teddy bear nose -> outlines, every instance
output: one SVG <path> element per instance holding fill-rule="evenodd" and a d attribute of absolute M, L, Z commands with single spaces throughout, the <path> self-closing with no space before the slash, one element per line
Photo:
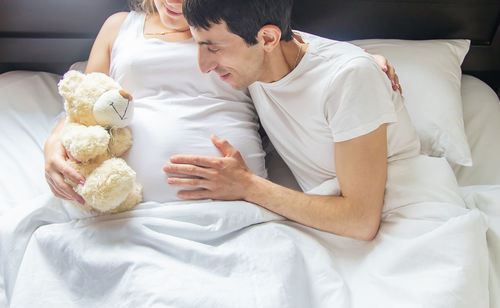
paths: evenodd
<path fill-rule="evenodd" d="M 127 92 L 123 90 L 119 90 L 119 94 L 124 98 L 125 98 L 130 101 L 133 99 L 131 95 L 132 94 L 130 94 Z"/>

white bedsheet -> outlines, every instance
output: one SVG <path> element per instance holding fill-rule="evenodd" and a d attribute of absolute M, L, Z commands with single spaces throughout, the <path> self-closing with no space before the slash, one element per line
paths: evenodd
<path fill-rule="evenodd" d="M 493 185 L 473 186 L 462 187 L 461 191 L 468 208 L 480 210 L 484 216 L 488 224 L 487 239 L 489 250 L 489 258 L 490 262 L 489 267 L 489 279 L 490 301 L 490 307 L 500 307 L 500 185 L 493 186 Z"/>
<path fill-rule="evenodd" d="M 469 167 L 453 165 L 458 182 L 461 186 L 476 185 L 500 185 L 500 144 L 499 140 L 500 128 L 500 101 L 498 96 L 487 84 L 473 76 L 463 75 L 461 84 L 465 129 L 472 156 L 473 166 Z"/>
<path fill-rule="evenodd" d="M 54 74 L 39 72 L 17 71 L 0 74 L 0 130 L 1 134 L 0 143 L 0 215 L 8 209 L 44 193 L 50 192 L 49 187 L 44 182 L 44 170 L 43 145 L 54 125 L 57 115 L 62 111 L 63 105 L 62 100 L 57 91 L 57 83 L 60 77 Z"/>
<path fill-rule="evenodd" d="M 23 307 L 117 306 L 120 301 L 125 306 L 159 306 L 206 307 L 243 306 L 260 307 L 312 307 L 375 307 L 488 307 L 500 307 L 500 186 L 471 186 L 462 188 L 463 200 L 454 189 L 443 189 L 436 195 L 433 188 L 444 181 L 454 187 L 448 169 L 436 161 L 434 167 L 441 170 L 442 178 L 425 178 L 426 170 L 414 165 L 421 183 L 417 191 L 408 186 L 405 167 L 401 166 L 389 173 L 396 185 L 388 188 L 389 203 L 403 207 L 385 207 L 380 233 L 373 242 L 365 243 L 320 232 L 283 219 L 258 207 L 242 202 L 190 202 L 167 204 L 145 203 L 131 212 L 118 215 L 89 218 L 51 195 L 43 177 L 42 146 L 63 106 L 55 88 L 59 76 L 40 72 L 10 72 L 0 75 L 0 126 L 3 136 L 0 143 L 0 306 Z M 270 177 L 291 187 L 296 186 L 286 166 L 277 167 L 271 162 Z"/>
<path fill-rule="evenodd" d="M 393 183 L 388 189 L 381 228 L 374 242 L 363 242 L 324 233 L 286 220 L 257 206 L 244 202 L 183 202 L 162 204 L 146 203 L 127 213 L 89 218 L 48 194 L 0 216 L 0 270 L 5 280 L 6 298 L 12 307 L 101 307 L 114 306 L 137 307 L 167 306 L 176 307 L 488 307 L 488 252 L 486 240 L 486 223 L 478 209 L 467 209 L 449 181 L 455 181 L 451 170 L 444 159 L 422 157 L 389 167 L 389 177 Z M 405 187 L 418 183 L 419 189 L 409 190 Z M 408 171 L 416 175 L 413 180 L 405 176 Z M 423 182 L 425 173 L 435 175 Z M 450 189 L 432 189 L 439 184 Z"/>

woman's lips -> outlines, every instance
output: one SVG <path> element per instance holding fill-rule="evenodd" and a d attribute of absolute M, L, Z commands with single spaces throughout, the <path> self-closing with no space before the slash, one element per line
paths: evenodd
<path fill-rule="evenodd" d="M 174 11 L 168 7 L 166 5 L 165 8 L 168 15 L 175 17 L 177 17 L 182 16 L 182 12 L 178 12 Z"/>

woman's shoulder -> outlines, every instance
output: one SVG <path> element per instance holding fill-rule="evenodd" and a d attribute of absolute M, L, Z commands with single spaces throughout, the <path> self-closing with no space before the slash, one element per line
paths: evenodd
<path fill-rule="evenodd" d="M 99 32 L 97 39 L 107 45 L 112 46 L 119 33 L 122 26 L 130 13 L 128 12 L 118 12 L 108 17 L 102 26 Z"/>
<path fill-rule="evenodd" d="M 130 13 L 131 12 L 117 12 L 107 18 L 102 27 L 103 30 L 110 31 L 110 32 L 119 31 L 120 28 L 127 17 Z"/>

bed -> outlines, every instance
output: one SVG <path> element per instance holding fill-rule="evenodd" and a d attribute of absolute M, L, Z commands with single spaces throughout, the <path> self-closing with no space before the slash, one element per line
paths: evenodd
<path fill-rule="evenodd" d="M 146 202 L 128 213 L 91 217 L 52 196 L 44 178 L 43 144 L 60 116 L 63 106 L 56 84 L 67 69 L 83 69 L 94 37 L 105 18 L 114 12 L 128 9 L 125 0 L 94 1 L 56 0 L 45 3 L 30 0 L 0 1 L 0 171 L 0 307 L 110 306 L 155 307 L 273 307 L 273 302 L 288 307 L 500 307 L 500 61 L 500 0 L 454 1 L 437 0 L 391 1 L 295 1 L 293 16 L 294 28 L 335 39 L 351 41 L 372 53 L 384 54 L 397 70 L 411 118 L 418 131 L 424 153 L 448 162 L 453 171 L 441 170 L 451 187 L 443 198 L 464 206 L 457 208 L 443 202 L 385 212 L 378 237 L 372 242 L 356 241 L 313 230 L 246 203 L 205 202 L 161 204 Z M 268 173 L 271 180 L 293 189 L 300 189 L 283 161 L 264 137 Z M 424 199 L 426 190 L 404 191 L 406 166 L 391 176 L 398 177 L 401 194 L 392 198 L 404 198 L 404 194 L 421 194 Z M 434 178 L 421 185 L 433 185 Z M 444 220 L 444 212 L 454 218 Z"/>

